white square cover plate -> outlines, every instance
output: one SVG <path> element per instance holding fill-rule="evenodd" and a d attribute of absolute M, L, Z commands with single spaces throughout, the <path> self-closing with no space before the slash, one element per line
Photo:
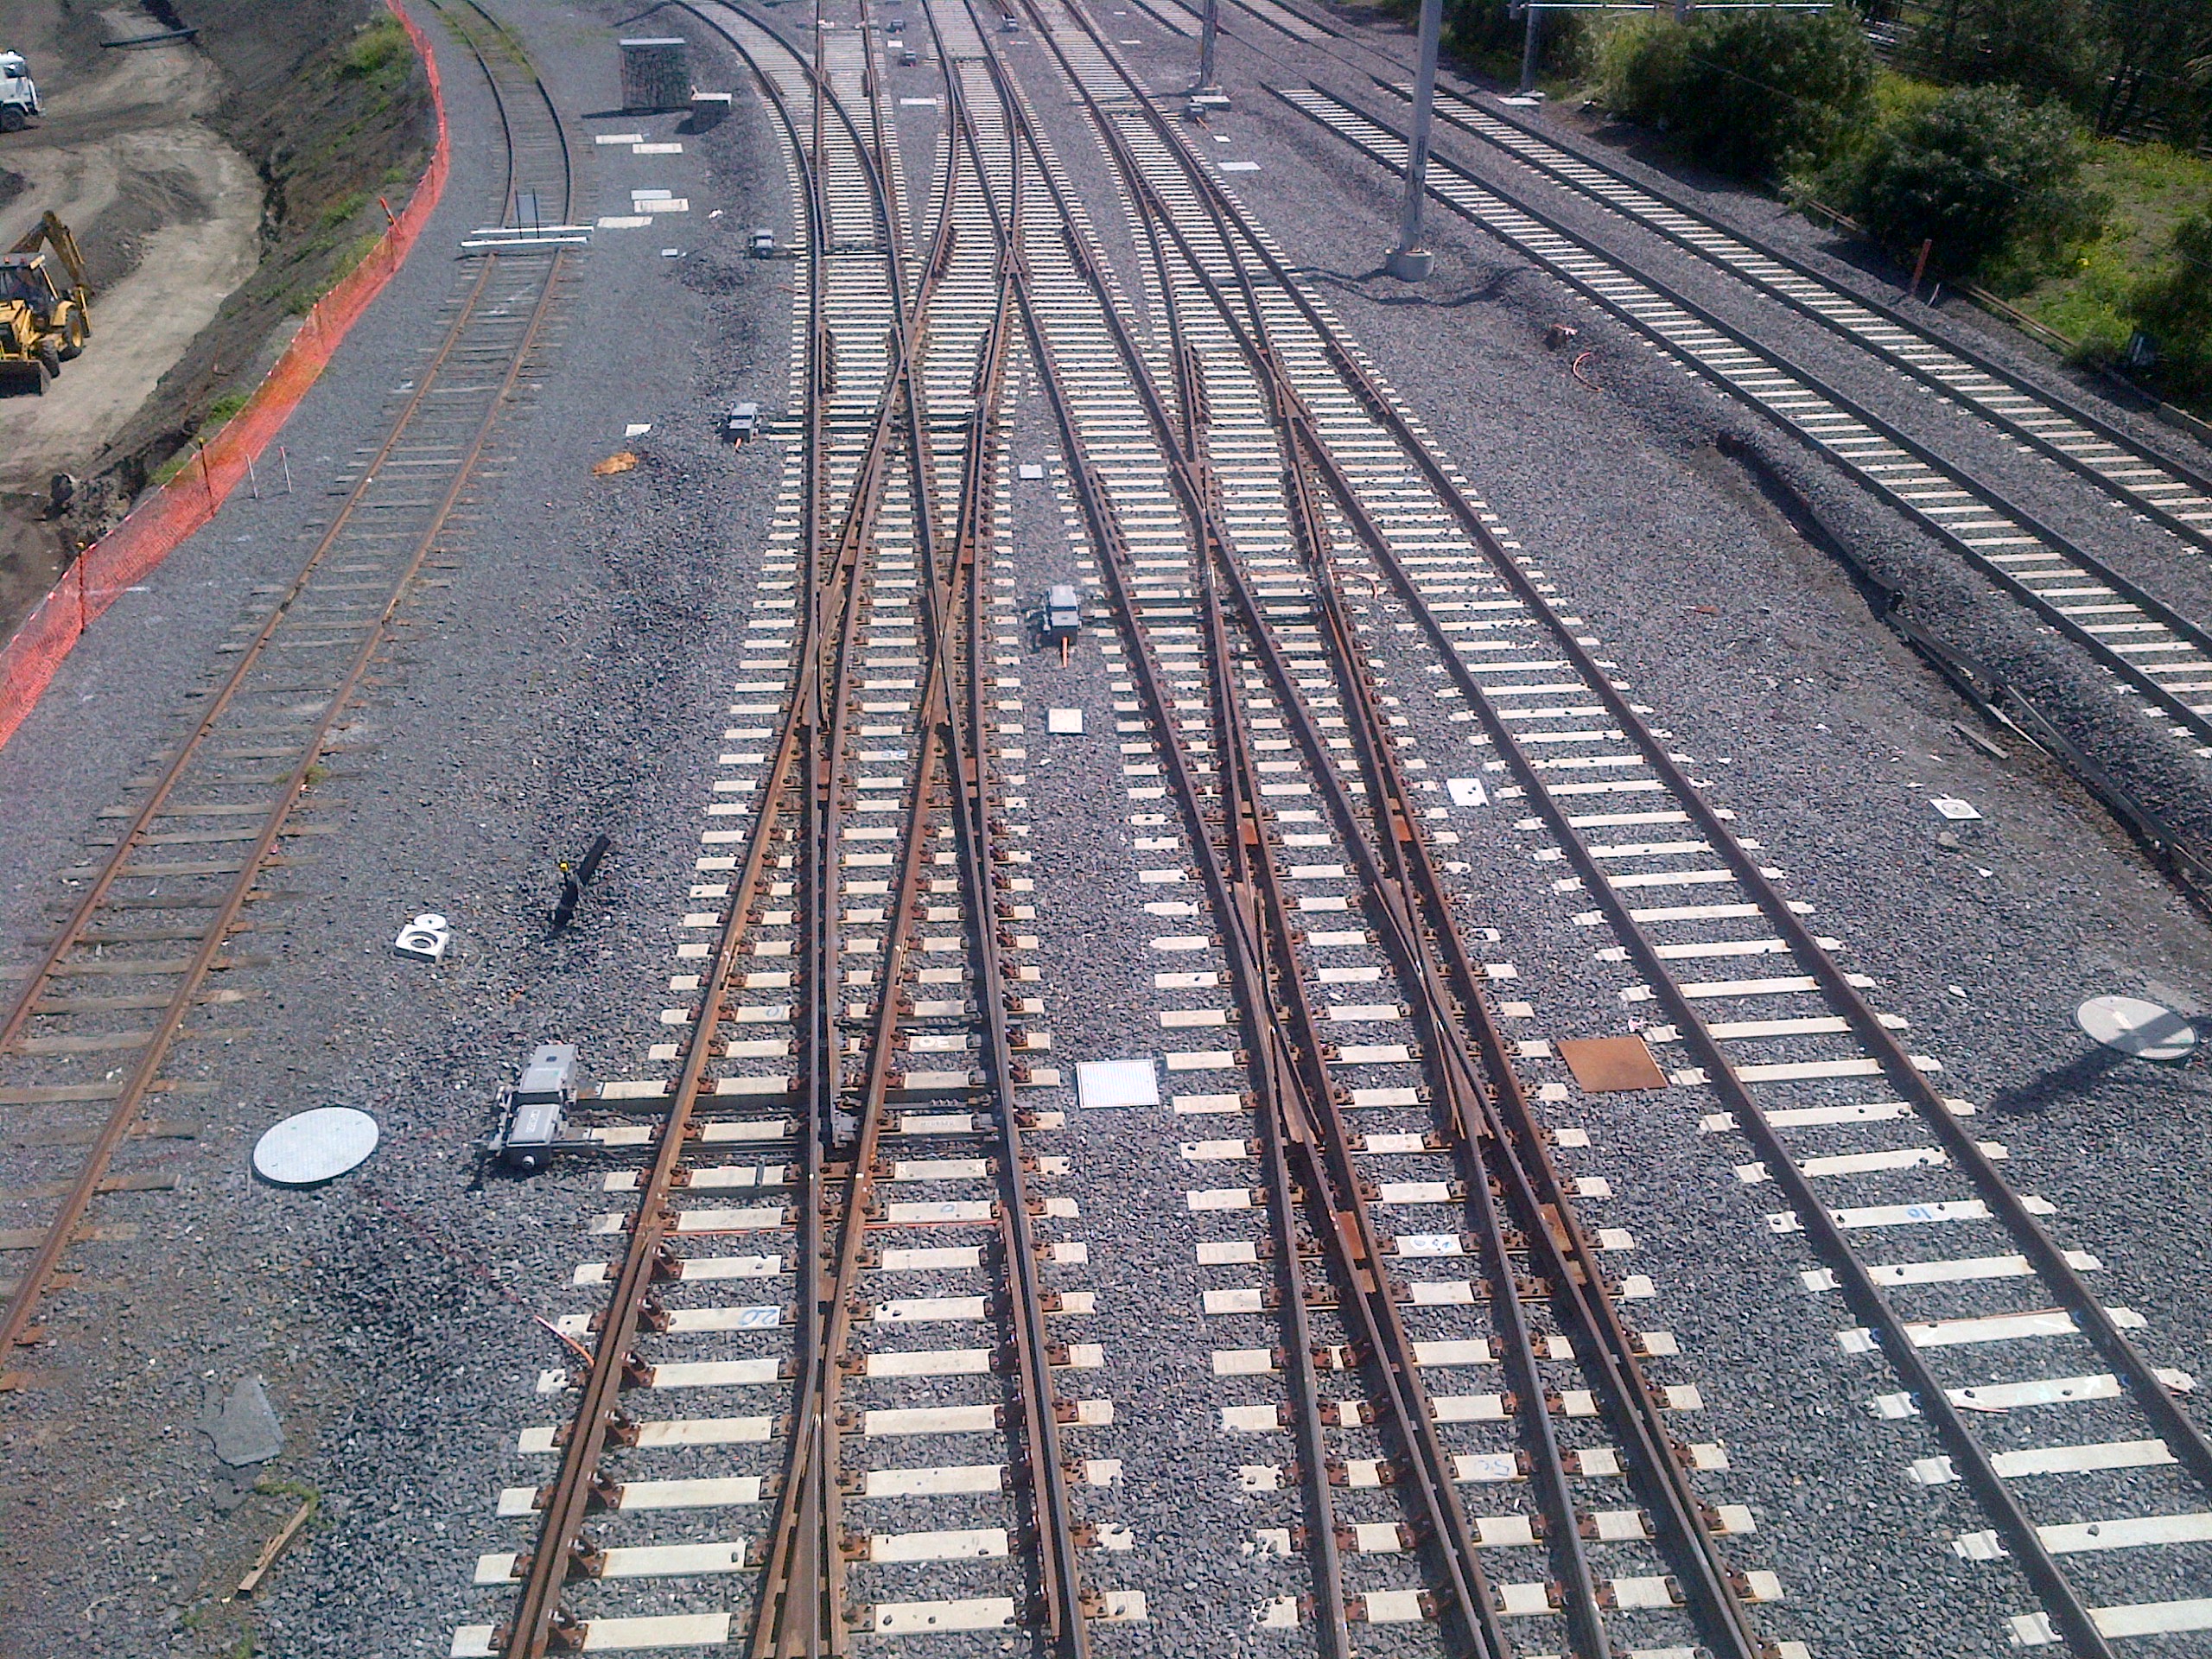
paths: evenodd
<path fill-rule="evenodd" d="M 1020 466 L 1019 475 L 1022 480 L 1041 480 L 1045 475 L 1044 466 L 1037 463 L 1024 463 Z"/>
<path fill-rule="evenodd" d="M 1157 1106 L 1160 1102 L 1156 1061 L 1149 1057 L 1142 1058 L 1079 1063 L 1076 1069 L 1079 1105 L 1084 1109 L 1133 1106 Z"/>
<path fill-rule="evenodd" d="M 1464 808 L 1473 808 L 1487 804 L 1486 792 L 1480 779 L 1469 778 L 1457 778 L 1447 780 L 1447 790 L 1453 805 Z"/>
<path fill-rule="evenodd" d="M 1965 800 L 1954 798 L 1936 798 L 1930 803 L 1943 818 L 1954 821 L 1966 821 L 1980 819 L 1981 816 L 1979 811 Z"/>
<path fill-rule="evenodd" d="M 1082 734 L 1084 729 L 1083 709 L 1054 708 L 1048 710 L 1047 732 L 1052 734 Z"/>

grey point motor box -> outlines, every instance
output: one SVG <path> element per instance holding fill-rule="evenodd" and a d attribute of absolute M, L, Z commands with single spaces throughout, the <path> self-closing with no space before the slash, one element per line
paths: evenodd
<path fill-rule="evenodd" d="M 1082 615 L 1080 600 L 1073 584 L 1054 584 L 1049 589 L 1037 616 L 1038 628 L 1045 642 L 1049 644 L 1072 643 L 1080 634 Z"/>
<path fill-rule="evenodd" d="M 688 43 L 680 37 L 627 38 L 620 41 L 623 109 L 629 112 L 688 111 L 692 107 L 693 89 L 688 67 Z"/>
<path fill-rule="evenodd" d="M 566 1136 L 566 1115 L 577 1098 L 579 1083 L 576 1047 L 572 1044 L 556 1044 L 537 1046 L 525 1061 L 520 1081 L 505 1095 L 502 1124 L 486 1149 L 508 1165 L 528 1172 L 542 1168 L 555 1151 L 587 1144 Z"/>

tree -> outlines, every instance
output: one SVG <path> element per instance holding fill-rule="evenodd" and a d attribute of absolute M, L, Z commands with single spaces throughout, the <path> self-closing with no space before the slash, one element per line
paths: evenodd
<path fill-rule="evenodd" d="M 2208 72 L 2212 70 L 2212 0 L 2098 0 L 2102 48 L 2097 71 L 2105 80 L 2105 93 L 2094 116 L 2095 130 L 2108 137 L 2127 133 L 2150 118 L 2164 121 L 2177 137 L 2185 138 L 2205 125 Z"/>
<path fill-rule="evenodd" d="M 2007 255 L 2050 254 L 2094 231 L 2104 204 L 2077 188 L 2086 147 L 2073 121 L 2056 106 L 2030 106 L 2012 86 L 1970 86 L 1954 89 L 1882 128 L 1840 166 L 1835 186 L 1840 206 L 1858 218 L 1878 240 L 1903 255 L 1931 240 L 1936 269 L 1958 276 L 1987 276 Z"/>
<path fill-rule="evenodd" d="M 1758 177 L 1821 159 L 1867 108 L 1874 76 L 1873 60 L 1855 12 L 1840 6 L 1818 14 L 1757 9 L 1695 15 L 1687 25 L 1655 18 L 1616 30 L 1603 47 L 1603 98 L 1618 116 L 1667 130 L 1690 157 L 1733 175 Z"/>
<path fill-rule="evenodd" d="M 2014 85 L 2034 103 L 2056 98 L 2087 115 L 2094 110 L 2100 94 L 2096 58 L 2101 44 L 2088 0 L 1941 0 L 1929 20 L 1910 37 L 1910 55 L 1915 68 L 1939 80 L 1954 83 Z"/>

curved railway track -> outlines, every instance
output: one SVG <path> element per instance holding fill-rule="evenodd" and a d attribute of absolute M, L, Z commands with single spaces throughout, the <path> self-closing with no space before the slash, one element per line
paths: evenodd
<path fill-rule="evenodd" d="M 82 888 L 0 1020 L 0 1103 L 46 1108 L 38 1145 L 19 1153 L 12 1168 L 45 1179 L 9 1195 L 12 1238 L 32 1250 L 0 1317 L 0 1357 L 35 1338 L 33 1320 L 105 1193 L 161 1189 L 169 1179 L 137 1149 L 149 1103 L 187 1090 L 167 1069 L 198 1045 L 230 1035 L 215 1010 L 243 1000 L 218 982 L 253 959 L 238 948 L 253 930 L 248 906 L 282 899 L 265 882 L 308 835 L 325 756 L 342 748 L 355 696 L 441 537 L 540 340 L 568 257 L 554 250 L 490 254 L 476 263 L 449 325 L 295 577 L 259 607 L 225 648 L 229 660 L 169 755 L 131 785 L 133 798 L 102 814 L 118 823 L 116 839 L 90 867 L 67 874 Z M 526 186 L 556 196 L 566 218 L 578 186 L 557 111 L 526 62 L 480 6 L 432 1 L 454 37 L 480 64 L 498 105 L 506 139 L 506 197 Z"/>
<path fill-rule="evenodd" d="M 2117 1638 L 2207 1629 L 2212 1607 L 2187 1587 L 2203 1581 L 2212 1471 L 2205 1435 L 2178 1402 L 2194 1379 L 2151 1362 L 2130 1335 L 2143 1321 L 2100 1302 L 2086 1277 L 2101 1264 L 2053 1239 L 2050 1205 L 2012 1188 L 1998 1168 L 2004 1150 L 1972 1135 L 1972 1105 L 1941 1093 L 1935 1059 L 1912 1054 L 1803 912 L 1644 717 L 1573 618 L 1560 615 L 1537 570 L 1334 333 L 1324 311 L 1220 188 L 1184 156 L 1176 170 L 1233 231 L 1235 264 L 1264 274 L 1258 337 L 1314 416 L 1316 468 L 1351 530 L 1330 562 L 1346 575 L 1389 584 L 1383 616 L 1406 619 L 1423 645 L 1402 665 L 1442 674 L 1493 771 L 1509 775 L 1537 811 L 1518 825 L 1598 907 L 1580 919 L 1614 935 L 1605 954 L 1642 973 L 1630 994 L 1669 1016 L 1654 1037 L 1688 1051 L 1675 1083 L 1714 1091 L 1707 1131 L 1745 1135 L 1756 1155 L 1738 1179 L 1777 1186 L 1787 1206 L 1769 1217 L 1777 1234 L 1803 1234 L 1821 1264 L 1803 1275 L 1809 1292 L 1838 1295 L 1859 1321 L 1838 1332 L 1842 1351 L 1885 1359 L 1905 1387 L 1871 1402 L 1878 1417 L 1925 1420 L 1942 1452 L 1910 1461 L 1910 1478 L 1930 1486 L 1967 1481 L 1995 1525 L 1953 1541 L 1968 1560 L 2011 1560 L 2039 1605 L 2012 1618 L 2013 1641 L 2105 1655 Z M 1376 431 L 1386 438 L 1411 478 L 1377 476 Z"/>
<path fill-rule="evenodd" d="M 651 1167 L 609 1178 L 609 1189 L 639 1193 L 621 1258 L 584 1277 L 615 1287 L 596 1319 L 572 1322 L 594 1345 L 567 1427 L 525 1433 L 522 1450 L 559 1450 L 557 1478 L 513 1495 L 512 1513 L 538 1515 L 532 1549 L 480 1562 L 479 1582 L 521 1581 L 520 1598 L 503 1624 L 463 1629 L 455 1649 L 529 1656 L 570 1648 L 738 1641 L 761 1656 L 849 1651 L 860 1634 L 998 1630 L 1037 1618 L 1055 1651 L 1087 1652 L 1088 1620 L 1127 1608 L 1083 1589 L 1065 1429 L 1098 1420 L 1097 1403 L 1056 1398 L 1053 1376 L 1096 1366 L 1094 1352 L 1052 1339 L 1046 1320 L 1088 1300 L 1044 1290 L 1044 1264 L 1084 1259 L 1041 1236 L 1065 1204 L 1033 1189 L 1060 1161 L 1032 1154 L 1017 1087 L 1052 1077 L 1021 1057 L 1033 1048 L 1020 892 L 986 709 L 995 698 L 991 588 L 1010 314 L 986 175 L 1009 165 L 1002 133 L 964 116 L 945 165 L 930 246 L 911 276 L 866 9 L 853 29 L 817 12 L 818 66 L 749 13 L 703 3 L 690 9 L 750 61 L 785 132 L 808 231 L 804 437 L 787 478 L 801 506 L 788 573 L 804 612 L 791 678 L 741 685 L 782 699 L 738 707 L 781 723 L 728 734 L 774 746 L 747 759 L 769 766 L 737 840 L 734 880 L 693 892 L 725 905 L 684 1027 L 677 1078 L 626 1091 L 658 1100 L 646 1123 L 602 1122 L 601 1140 L 649 1148 Z M 773 1388 L 792 1384 L 779 1469 L 716 1483 L 631 1478 L 668 1448 L 768 1440 L 767 1417 L 637 1420 L 631 1408 L 669 1388 Z M 750 1613 L 630 1614 L 579 1580 L 680 1578 L 760 1565 Z M 620 1545 L 611 1510 L 772 1503 L 760 1544 Z M 797 1279 L 791 1306 L 700 1306 L 686 1281 L 783 1276 Z M 726 1352 L 730 1332 L 788 1329 L 790 1357 L 678 1359 L 694 1342 Z M 738 1212 L 683 1201 L 708 1188 L 789 1186 L 793 1202 Z M 998 1460 L 886 1467 L 885 1456 L 947 1436 Z M 708 1147 L 729 1140 L 790 1149 L 777 1166 L 704 1164 Z M 721 1058 L 799 1056 L 795 1075 L 710 1077 Z M 790 1235 L 791 1249 L 767 1256 L 718 1255 L 709 1240 Z M 988 1334 L 985 1346 L 928 1346 L 944 1325 Z M 855 1530 L 888 1512 L 963 1524 Z M 750 970 L 757 957 L 790 957 L 791 969 Z"/>

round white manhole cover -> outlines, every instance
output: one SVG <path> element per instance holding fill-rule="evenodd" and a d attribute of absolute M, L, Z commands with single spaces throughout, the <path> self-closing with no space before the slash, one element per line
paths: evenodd
<path fill-rule="evenodd" d="M 378 1125 L 371 1116 L 348 1107 L 324 1107 L 306 1111 L 281 1121 L 264 1133 L 257 1144 L 252 1160 L 257 1173 L 270 1181 L 284 1185 L 304 1186 L 327 1181 L 358 1166 L 372 1154 L 379 1138 Z"/>
<path fill-rule="evenodd" d="M 2085 1033 L 2101 1045 L 2145 1060 L 2169 1062 L 2186 1059 L 2196 1047 L 2199 1035 L 2191 1020 L 2164 1007 L 2140 999 L 2117 995 L 2092 998 L 2077 1009 L 2077 1023 Z"/>

